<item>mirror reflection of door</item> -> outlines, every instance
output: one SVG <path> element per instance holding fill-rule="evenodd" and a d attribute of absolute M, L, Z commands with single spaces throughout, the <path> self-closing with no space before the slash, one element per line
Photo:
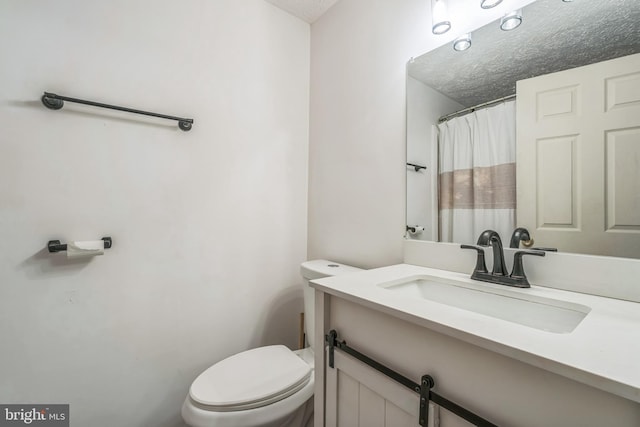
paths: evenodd
<path fill-rule="evenodd" d="M 517 167 L 518 224 L 534 231 L 535 239 L 547 246 L 556 246 L 564 251 L 640 258 L 640 53 L 629 56 L 521 81 L 517 85 Z"/>

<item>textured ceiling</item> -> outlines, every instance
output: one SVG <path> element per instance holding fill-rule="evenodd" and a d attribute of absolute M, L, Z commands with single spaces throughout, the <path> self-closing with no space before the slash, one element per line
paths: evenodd
<path fill-rule="evenodd" d="M 339 0 L 265 0 L 268 2 L 288 12 L 309 23 L 312 23 L 316 20 Z"/>
<path fill-rule="evenodd" d="M 408 74 L 463 105 L 469 107 L 515 93 L 515 81 L 640 52 L 640 0 L 584 0 L 569 2 L 557 0 L 539 0 L 523 8 L 523 24 L 510 32 L 500 31 L 498 21 L 472 32 L 472 48 L 458 53 L 448 44 L 415 59 L 408 66 Z"/>

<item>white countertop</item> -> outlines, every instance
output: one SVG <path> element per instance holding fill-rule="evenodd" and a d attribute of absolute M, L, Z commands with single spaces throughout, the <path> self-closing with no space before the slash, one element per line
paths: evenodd
<path fill-rule="evenodd" d="M 326 293 L 349 300 L 475 345 L 626 398 L 640 403 L 640 303 L 631 302 L 537 286 L 525 289 L 507 287 L 510 291 L 588 306 L 592 309 L 575 329 L 568 333 L 553 333 L 419 298 L 411 298 L 396 294 L 377 285 L 411 276 L 426 275 L 455 280 L 496 289 L 505 289 L 503 285 L 472 281 L 467 274 L 458 273 L 406 264 L 400 264 L 391 266 L 311 281 L 311 286 Z"/>

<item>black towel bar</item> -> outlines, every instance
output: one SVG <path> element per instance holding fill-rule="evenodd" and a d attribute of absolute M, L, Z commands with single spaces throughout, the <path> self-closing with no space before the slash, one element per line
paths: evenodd
<path fill-rule="evenodd" d="M 178 117 L 161 114 L 112 105 L 63 96 L 48 92 L 44 92 L 41 101 L 46 108 L 57 110 L 62 108 L 65 101 L 93 106 L 103 108 L 138 114 L 178 121 L 179 128 L 184 131 L 188 131 L 191 130 L 194 120 L 192 119 Z"/>

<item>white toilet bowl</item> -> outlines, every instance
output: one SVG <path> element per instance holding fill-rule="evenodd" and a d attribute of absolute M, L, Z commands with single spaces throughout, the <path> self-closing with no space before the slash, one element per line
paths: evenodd
<path fill-rule="evenodd" d="M 252 349 L 234 355 L 215 364 L 198 376 L 192 385 L 182 407 L 182 417 L 189 426 L 196 427 L 313 427 L 314 357 L 313 349 L 309 347 L 301 350 L 293 351 L 282 345 L 276 345 Z M 359 269 L 323 260 L 304 262 L 300 268 L 305 281 L 305 316 L 308 320 L 307 325 L 311 324 L 307 332 L 308 342 L 312 345 L 313 289 L 308 286 L 308 280 L 350 272 L 359 271 Z"/>
<path fill-rule="evenodd" d="M 230 357 L 214 365 L 200 375 L 193 383 L 182 408 L 182 416 L 186 423 L 194 427 L 301 427 L 312 426 L 314 381 L 313 352 L 310 348 L 293 352 L 284 346 L 267 346 L 246 351 Z"/>

